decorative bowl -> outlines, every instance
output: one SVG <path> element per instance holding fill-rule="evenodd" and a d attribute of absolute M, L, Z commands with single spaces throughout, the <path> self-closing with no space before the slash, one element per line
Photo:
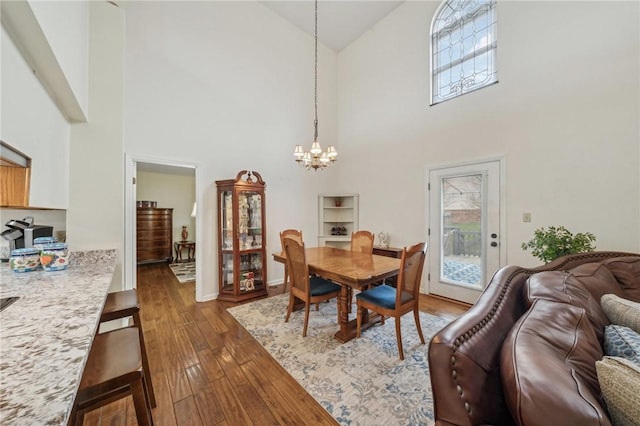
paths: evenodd
<path fill-rule="evenodd" d="M 45 246 L 50 244 L 57 243 L 58 241 L 56 237 L 39 237 L 34 239 L 33 243 L 33 247 L 39 250 L 39 251 Z"/>
<path fill-rule="evenodd" d="M 42 247 L 40 253 L 40 263 L 45 271 L 57 271 L 67 269 L 69 261 L 69 253 L 67 243 L 54 243 L 52 244 L 48 244 Z"/>
<path fill-rule="evenodd" d="M 22 248 L 20 249 L 15 249 L 11 251 L 10 261 L 10 265 L 13 271 L 18 273 L 35 271 L 40 265 L 40 251 L 35 248 Z"/>

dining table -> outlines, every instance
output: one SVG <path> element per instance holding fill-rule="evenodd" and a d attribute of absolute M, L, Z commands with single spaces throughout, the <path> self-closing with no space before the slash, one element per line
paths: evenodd
<path fill-rule="evenodd" d="M 310 274 L 319 276 L 339 284 L 341 288 L 338 300 L 338 318 L 339 328 L 334 337 L 343 344 L 357 336 L 357 330 L 356 318 L 349 319 L 351 297 L 353 290 L 363 290 L 374 284 L 379 283 L 390 277 L 398 275 L 400 267 L 400 259 L 348 250 L 327 246 L 305 248 L 305 256 Z M 361 329 L 365 329 L 377 322 L 379 314 L 370 314 L 365 308 L 361 308 L 362 321 Z M 273 253 L 274 261 L 285 264 L 287 260 L 284 251 Z"/>

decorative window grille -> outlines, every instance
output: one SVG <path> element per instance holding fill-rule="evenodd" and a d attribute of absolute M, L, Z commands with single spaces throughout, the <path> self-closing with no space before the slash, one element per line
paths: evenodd
<path fill-rule="evenodd" d="M 431 37 L 432 59 L 431 63 L 432 95 L 432 105 L 492 84 L 497 82 L 496 57 L 497 44 L 496 25 L 496 0 L 449 0 L 443 2 L 438 9 L 432 22 Z"/>

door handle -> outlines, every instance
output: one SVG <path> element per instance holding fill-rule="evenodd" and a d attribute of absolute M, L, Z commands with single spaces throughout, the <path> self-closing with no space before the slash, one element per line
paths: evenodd
<path fill-rule="evenodd" d="M 493 247 L 497 247 L 498 245 L 498 243 L 494 241 L 490 243 L 490 246 Z"/>
<path fill-rule="evenodd" d="M 491 238 L 495 238 L 493 239 L 497 238 L 497 234 L 496 233 L 492 233 L 491 236 Z"/>

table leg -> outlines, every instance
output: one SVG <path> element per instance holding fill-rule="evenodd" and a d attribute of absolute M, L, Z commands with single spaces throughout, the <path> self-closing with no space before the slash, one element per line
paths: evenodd
<path fill-rule="evenodd" d="M 338 298 L 338 314 L 339 330 L 334 336 L 337 340 L 343 343 L 354 337 L 350 335 L 349 329 L 348 306 L 351 290 L 350 286 L 341 285 L 341 289 Z"/>
<path fill-rule="evenodd" d="M 339 330 L 335 333 L 334 338 L 342 343 L 344 343 L 356 337 L 357 331 L 357 322 L 356 318 L 349 320 L 349 303 L 351 300 L 352 287 L 345 285 L 341 285 L 341 289 L 338 300 L 338 307 L 339 311 L 338 316 L 339 326 Z M 375 313 L 370 315 L 368 310 L 360 307 L 362 318 L 361 330 L 363 330 L 375 323 L 375 319 L 380 317 Z"/>

